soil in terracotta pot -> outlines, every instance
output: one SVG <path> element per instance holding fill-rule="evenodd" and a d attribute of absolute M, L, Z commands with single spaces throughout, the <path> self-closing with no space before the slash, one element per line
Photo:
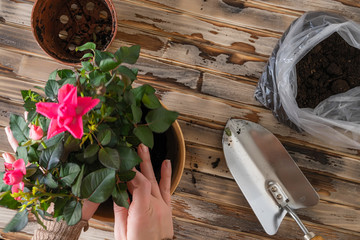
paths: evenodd
<path fill-rule="evenodd" d="M 32 17 L 34 32 L 41 47 L 49 54 L 59 60 L 68 63 L 78 63 L 85 52 L 75 51 L 76 47 L 82 45 L 87 42 L 95 42 L 98 50 L 104 50 L 110 43 L 114 35 L 116 28 L 116 17 L 109 8 L 106 0 L 70 0 L 66 1 L 58 0 L 47 1 L 43 0 L 36 3 Z"/>
<path fill-rule="evenodd" d="M 298 104 L 299 108 L 315 108 L 319 103 L 332 95 L 345 92 L 354 87 L 360 86 L 360 50 L 351 46 L 338 34 L 334 33 L 329 37 L 321 42 L 310 51 L 296 66 L 298 87 L 296 100 Z"/>

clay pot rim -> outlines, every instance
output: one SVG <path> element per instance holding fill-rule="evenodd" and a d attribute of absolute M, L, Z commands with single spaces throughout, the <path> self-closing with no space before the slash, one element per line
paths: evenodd
<path fill-rule="evenodd" d="M 172 174 L 175 174 L 173 179 L 172 179 L 170 192 L 172 196 L 175 191 L 181 180 L 185 166 L 186 154 L 186 150 L 184 137 L 178 121 L 176 120 L 177 121 L 173 122 L 172 127 L 175 133 L 176 138 L 179 145 L 178 154 L 178 160 L 179 160 L 177 168 L 177 172 L 172 171 Z"/>
<path fill-rule="evenodd" d="M 55 60 L 56 62 L 69 66 L 80 66 L 81 64 L 81 60 L 78 61 L 80 62 L 69 62 L 63 61 L 59 59 L 54 56 L 46 49 L 41 45 L 39 40 L 35 32 L 34 23 L 34 15 L 35 9 L 39 1 L 47 1 L 45 0 L 36 0 L 33 6 L 31 13 L 31 27 L 32 33 L 38 45 L 50 58 Z M 111 14 L 112 20 L 112 26 L 113 34 L 111 38 L 111 39 L 106 46 L 102 51 L 104 51 L 108 50 L 110 46 L 113 42 L 114 41 L 117 34 L 118 24 L 117 13 L 115 9 L 115 7 L 112 0 L 103 0 L 108 7 Z"/>

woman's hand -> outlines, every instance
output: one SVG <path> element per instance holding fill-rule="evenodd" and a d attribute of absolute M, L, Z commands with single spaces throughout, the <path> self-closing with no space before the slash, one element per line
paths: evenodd
<path fill-rule="evenodd" d="M 115 225 L 114 233 L 116 240 L 156 240 L 173 238 L 173 226 L 171 204 L 170 186 L 171 182 L 171 164 L 169 160 L 164 161 L 161 168 L 161 179 L 159 184 L 157 183 L 152 166 L 148 149 L 144 144 L 139 144 L 138 153 L 143 161 L 140 165 L 141 173 L 135 169 L 136 175 L 134 179 L 127 183 L 129 192 L 132 194 L 132 201 L 128 210 L 115 204 L 114 202 Z"/>

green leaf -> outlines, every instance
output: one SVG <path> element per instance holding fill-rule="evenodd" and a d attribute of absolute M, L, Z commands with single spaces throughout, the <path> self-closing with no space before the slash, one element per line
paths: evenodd
<path fill-rule="evenodd" d="M 66 164 L 61 166 L 60 170 L 60 174 L 61 182 L 69 186 L 71 186 L 74 181 L 81 171 L 79 165 L 78 165 L 74 163 L 66 163 Z"/>
<path fill-rule="evenodd" d="M 89 61 L 82 61 L 81 63 L 83 67 L 86 71 L 92 71 L 94 68 L 91 62 Z"/>
<path fill-rule="evenodd" d="M 18 146 L 16 150 L 16 153 L 17 159 L 23 159 L 25 163 L 26 166 L 28 162 L 28 154 L 27 147 L 25 146 Z"/>
<path fill-rule="evenodd" d="M 39 155 L 40 153 L 36 150 L 37 146 L 35 145 L 33 145 L 29 147 L 28 152 L 28 161 L 31 162 L 37 162 L 39 159 Z"/>
<path fill-rule="evenodd" d="M 89 145 L 85 148 L 84 153 L 84 158 L 88 158 L 92 157 L 97 154 L 97 151 L 98 153 L 100 147 L 99 146 L 99 145 L 94 143 L 94 144 Z"/>
<path fill-rule="evenodd" d="M 84 84 L 86 82 L 87 78 L 82 76 L 79 78 L 79 80 L 80 84 Z"/>
<path fill-rule="evenodd" d="M 58 183 L 54 180 L 53 175 L 49 172 L 45 175 L 47 176 L 43 176 L 39 178 L 40 183 L 43 183 L 48 186 L 48 187 L 53 189 L 58 188 Z"/>
<path fill-rule="evenodd" d="M 64 218 L 67 224 L 70 226 L 77 224 L 81 219 L 82 213 L 82 207 L 81 202 L 79 202 L 75 200 L 68 202 L 64 208 L 63 211 Z"/>
<path fill-rule="evenodd" d="M 18 209 L 21 204 L 10 195 L 11 193 L 9 189 L 8 192 L 3 193 L 0 202 L 0 206 L 3 206 L 10 209 Z"/>
<path fill-rule="evenodd" d="M 136 80 L 137 76 L 135 74 L 132 70 L 125 66 L 122 66 L 122 65 L 117 68 L 117 72 L 123 76 L 126 76 L 127 77 L 132 81 Z"/>
<path fill-rule="evenodd" d="M 120 157 L 118 152 L 116 149 L 108 148 L 110 147 L 106 147 L 99 150 L 99 161 L 106 167 L 116 169 L 116 170 L 120 168 Z"/>
<path fill-rule="evenodd" d="M 115 56 L 111 53 L 103 51 L 97 50 L 95 50 L 95 63 L 99 66 L 101 61 L 105 59 L 112 58 Z"/>
<path fill-rule="evenodd" d="M 162 133 L 166 131 L 176 119 L 178 117 L 178 113 L 173 111 L 166 110 L 165 108 L 161 107 L 154 110 L 150 111 L 147 115 L 145 119 L 148 124 L 149 128 L 154 132 L 158 133 Z"/>
<path fill-rule="evenodd" d="M 97 134 L 98 140 L 101 144 L 103 146 L 105 146 L 109 144 L 110 143 L 112 134 L 110 129 L 104 129 L 100 131 L 99 130 L 98 136 Z"/>
<path fill-rule="evenodd" d="M 63 210 L 68 201 L 68 199 L 67 198 L 63 198 L 57 197 L 56 199 L 55 197 L 54 206 L 54 218 L 56 218 L 62 215 L 63 215 Z"/>
<path fill-rule="evenodd" d="M 58 85 L 57 81 L 53 80 L 48 80 L 45 86 L 45 93 L 47 97 L 54 101 L 55 100 L 56 100 L 58 93 L 59 87 L 59 83 Z"/>
<path fill-rule="evenodd" d="M 155 89 L 149 85 L 148 84 L 144 84 L 144 85 L 134 88 L 130 90 L 134 95 L 136 100 L 136 103 L 139 104 L 142 100 L 145 93 L 149 95 L 153 94 L 155 93 Z"/>
<path fill-rule="evenodd" d="M 37 115 L 38 113 L 37 114 L 36 110 L 32 111 L 29 111 L 28 113 L 27 120 L 28 122 L 32 122 Z"/>
<path fill-rule="evenodd" d="M 138 155 L 135 151 L 134 149 L 128 147 L 122 146 L 117 148 L 120 156 L 120 160 L 121 164 L 120 169 L 121 172 L 132 170 L 135 166 L 142 162 L 141 158 Z"/>
<path fill-rule="evenodd" d="M 122 172 L 118 173 L 119 180 L 123 182 L 127 182 L 132 180 L 135 176 L 136 174 L 137 173 L 131 170 L 128 171 L 124 172 Z"/>
<path fill-rule="evenodd" d="M 152 130 L 147 126 L 139 126 L 135 128 L 134 128 L 133 132 L 136 137 L 144 144 L 150 148 L 153 148 L 154 144 L 154 139 Z"/>
<path fill-rule="evenodd" d="M 128 209 L 129 208 L 129 204 L 128 201 L 129 197 L 127 191 L 127 187 L 125 183 L 119 183 L 114 189 L 112 193 L 112 197 L 115 203 L 119 206 L 124 207 Z"/>
<path fill-rule="evenodd" d="M 92 42 L 88 42 L 84 44 L 78 47 L 77 46 L 75 50 L 78 51 L 93 50 L 97 49 L 96 48 L 96 44 Z"/>
<path fill-rule="evenodd" d="M 25 210 L 20 212 L 17 212 L 10 222 L 8 223 L 3 231 L 6 233 L 9 232 L 17 232 L 21 230 L 27 225 L 28 221 L 28 212 L 25 208 Z"/>
<path fill-rule="evenodd" d="M 106 80 L 106 74 L 99 71 L 99 70 L 95 70 L 89 73 L 89 75 L 90 81 L 93 85 L 98 86 L 103 82 L 107 81 Z"/>
<path fill-rule="evenodd" d="M 63 144 L 64 143 L 60 142 L 58 144 L 52 147 L 48 148 L 43 151 L 42 152 L 40 156 L 39 163 L 41 166 L 48 170 L 50 170 L 57 166 L 60 161 L 61 156 L 63 152 Z"/>
<path fill-rule="evenodd" d="M 86 55 L 85 53 L 81 59 L 92 58 L 93 58 L 93 54 L 91 53 L 86 53 Z"/>
<path fill-rule="evenodd" d="M 56 80 L 57 75 L 58 71 L 59 70 L 55 70 L 51 73 L 50 74 L 48 80 Z"/>
<path fill-rule="evenodd" d="M 102 60 L 101 61 L 99 66 L 101 71 L 103 72 L 107 72 L 111 70 L 116 68 L 120 63 L 116 61 L 111 58 L 107 58 Z"/>
<path fill-rule="evenodd" d="M 57 72 L 59 77 L 62 79 L 73 77 L 75 77 L 75 75 L 73 71 L 69 69 L 61 69 L 63 70 L 58 70 Z"/>
<path fill-rule="evenodd" d="M 155 109 L 161 107 L 161 103 L 160 102 L 156 96 L 155 94 L 147 94 L 146 92 L 143 96 L 142 101 L 145 106 L 150 109 Z"/>
<path fill-rule="evenodd" d="M 38 167 L 34 164 L 32 164 L 26 167 L 26 173 L 25 177 L 28 178 L 35 174 L 38 169 Z"/>
<path fill-rule="evenodd" d="M 136 100 L 133 93 L 130 91 L 125 91 L 124 95 L 124 99 L 127 104 L 132 105 L 136 104 Z"/>
<path fill-rule="evenodd" d="M 30 111 L 36 111 L 36 102 L 34 102 L 29 99 L 27 100 L 26 100 L 23 106 L 25 109 L 25 110 L 29 112 Z M 27 120 L 30 121 L 28 118 Z M 29 116 L 27 117 L 29 118 Z"/>
<path fill-rule="evenodd" d="M 22 117 L 17 115 L 11 114 L 10 119 L 10 128 L 16 140 L 20 143 L 24 141 L 27 141 L 28 139 L 29 130 L 28 125 Z"/>
<path fill-rule="evenodd" d="M 115 56 L 117 60 L 124 63 L 135 64 L 139 57 L 140 51 L 140 46 L 138 45 L 137 45 L 130 47 L 122 47 L 118 50 L 116 51 Z"/>
<path fill-rule="evenodd" d="M 112 192 L 114 188 L 115 184 L 115 170 L 106 168 L 104 168 L 95 171 L 89 174 L 83 179 L 81 189 L 81 194 L 82 198 L 86 198 L 90 201 L 97 203 L 101 203 L 108 199 Z"/>
<path fill-rule="evenodd" d="M 67 78 L 63 78 L 63 79 L 58 81 L 58 83 L 62 86 L 68 84 L 75 86 L 76 86 L 77 81 L 75 77 L 69 77 Z"/>
<path fill-rule="evenodd" d="M 141 108 L 133 104 L 132 106 L 131 104 L 131 108 L 133 117 L 133 122 L 135 123 L 139 123 L 141 120 L 142 115 L 142 111 Z"/>
<path fill-rule="evenodd" d="M 83 164 L 81 168 L 81 170 L 75 182 L 72 186 L 72 192 L 75 196 L 80 197 L 81 189 L 81 185 L 83 178 L 85 166 L 85 164 Z"/>
<path fill-rule="evenodd" d="M 50 148 L 56 145 L 61 142 L 64 138 L 64 132 L 61 133 L 49 139 L 46 139 L 44 142 L 44 144 L 48 147 L 46 148 Z M 39 151 L 44 150 L 44 147 L 41 143 L 38 148 Z"/>

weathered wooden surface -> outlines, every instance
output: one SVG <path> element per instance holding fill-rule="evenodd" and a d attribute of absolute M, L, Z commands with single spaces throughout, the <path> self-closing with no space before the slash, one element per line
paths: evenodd
<path fill-rule="evenodd" d="M 157 89 L 159 96 L 167 107 L 180 113 L 179 122 L 183 130 L 187 149 L 186 168 L 181 182 L 172 199 L 175 231 L 177 239 L 302 239 L 301 231 L 290 217 L 286 217 L 277 234 L 273 236 L 266 235 L 232 177 L 226 165 L 221 146 L 222 131 L 228 118 L 233 117 L 245 119 L 259 123 L 275 134 L 281 141 L 319 194 L 321 199 L 318 205 L 297 212 L 311 230 L 329 239 L 360 239 L 360 156 L 358 151 L 336 147 L 306 134 L 297 132 L 277 122 L 269 111 L 260 105 L 253 96 L 257 81 L 274 46 L 291 22 L 307 11 L 322 10 L 341 14 L 360 23 L 360 5 L 358 1 L 340 0 L 190 0 L 113 0 L 118 16 L 118 32 L 110 50 L 126 45 L 140 44 L 142 48 L 141 57 L 137 65 L 140 74 L 137 84 L 150 83 Z M 49 75 L 55 68 L 70 68 L 53 60 L 42 51 L 32 36 L 30 20 L 34 0 L 0 0 L 0 152 L 12 151 L 6 140 L 3 129 L 7 124 L 10 113 L 23 114 L 20 89 L 32 89 L 36 86 L 43 86 Z M 113 224 L 91 220 L 89 231 L 82 234 L 80 239 L 112 239 Z M 30 239 L 35 226 L 31 223 L 22 233 L 1 235 L 7 239 Z M 9 221 L 14 212 L 6 209 L 0 209 L 0 230 Z"/>

